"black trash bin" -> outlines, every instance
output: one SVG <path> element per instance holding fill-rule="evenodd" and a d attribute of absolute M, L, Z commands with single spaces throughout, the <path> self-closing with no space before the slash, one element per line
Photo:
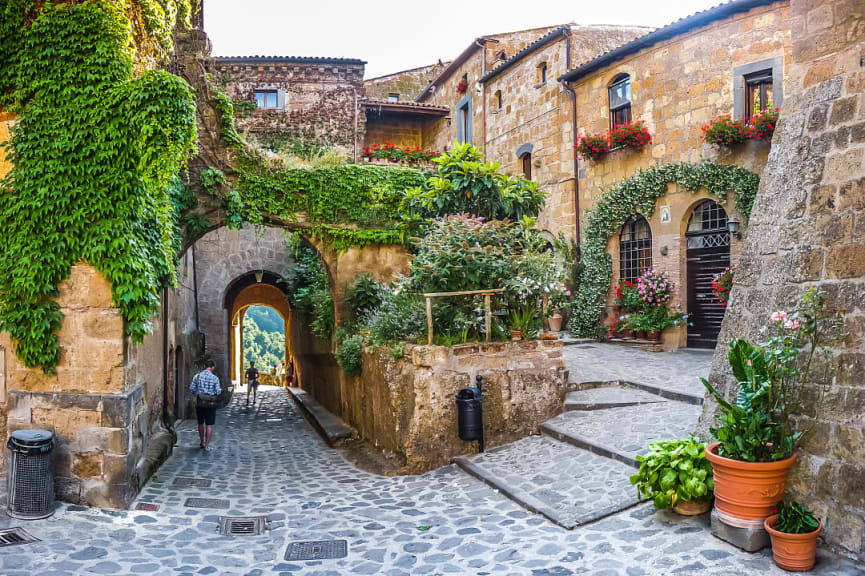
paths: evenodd
<path fill-rule="evenodd" d="M 482 441 L 483 437 L 483 421 L 482 394 L 480 389 L 475 387 L 463 388 L 457 393 L 456 397 L 458 416 L 458 434 L 460 439 L 466 441 Z"/>
<path fill-rule="evenodd" d="M 13 432 L 7 443 L 10 453 L 7 481 L 8 497 L 7 512 L 10 517 L 28 520 L 46 518 L 54 514 L 54 489 L 52 463 L 52 453 L 54 445 L 53 433 L 45 430 L 20 430 Z"/>

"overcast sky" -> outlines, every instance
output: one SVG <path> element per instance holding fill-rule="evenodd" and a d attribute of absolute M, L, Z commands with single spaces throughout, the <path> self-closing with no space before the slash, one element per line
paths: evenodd
<path fill-rule="evenodd" d="M 359 58 L 367 61 L 365 77 L 370 78 L 453 58 L 478 36 L 521 29 L 574 22 L 581 24 L 628 24 L 660 27 L 695 12 L 719 4 L 721 0 L 461 0 L 450 2 L 438 0 L 384 0 L 369 2 L 350 0 L 204 0 L 204 16 L 205 28 L 213 42 L 213 55 L 252 55 L 317 56 Z"/>

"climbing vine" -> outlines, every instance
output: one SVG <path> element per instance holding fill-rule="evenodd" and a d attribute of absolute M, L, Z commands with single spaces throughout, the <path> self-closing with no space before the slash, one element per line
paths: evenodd
<path fill-rule="evenodd" d="M 28 0 L 7 0 L 0 9 L 0 107 L 19 116 L 4 150 L 12 168 L 0 182 L 0 220 L 5 231 L 0 240 L 0 330 L 7 331 L 16 342 L 17 357 L 28 366 L 41 365 L 46 372 L 53 371 L 60 354 L 56 333 L 63 322 L 57 298 L 59 285 L 76 262 L 87 261 L 111 283 L 113 302 L 126 320 L 126 332 L 138 341 L 150 330 L 150 318 L 159 305 L 159 289 L 174 283 L 178 217 L 177 201 L 185 198 L 176 176 L 195 147 L 195 106 L 190 87 L 180 78 L 159 70 L 135 73 L 170 50 L 176 21 L 188 23 L 191 0 L 134 0 L 72 3 Z"/>
<path fill-rule="evenodd" d="M 638 212 L 648 216 L 654 212 L 656 200 L 666 194 L 668 183 L 676 183 L 688 192 L 696 192 L 702 187 L 725 203 L 729 192 L 734 192 L 736 209 L 745 219 L 750 216 L 759 183 L 759 176 L 743 168 L 733 165 L 707 163 L 694 164 L 684 163 L 658 166 L 639 171 L 635 175 L 620 182 L 600 197 L 594 208 L 588 212 L 584 234 L 581 263 L 583 267 L 580 284 L 573 303 L 569 331 L 575 335 L 583 337 L 597 337 L 602 329 L 600 322 L 606 297 L 612 278 L 612 260 L 606 249 L 609 238 L 631 217 Z"/>

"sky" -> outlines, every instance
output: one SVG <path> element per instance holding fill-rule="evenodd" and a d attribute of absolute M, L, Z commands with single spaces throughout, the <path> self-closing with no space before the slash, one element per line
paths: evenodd
<path fill-rule="evenodd" d="M 204 0 L 204 24 L 213 44 L 213 54 L 219 56 L 271 55 L 360 58 L 367 61 L 365 77 L 371 78 L 455 58 L 474 38 L 488 34 L 573 22 L 580 24 L 622 24 L 660 27 L 700 10 L 719 4 L 721 0 L 464 0 L 454 2 L 407 0 L 370 2 L 338 0 Z"/>

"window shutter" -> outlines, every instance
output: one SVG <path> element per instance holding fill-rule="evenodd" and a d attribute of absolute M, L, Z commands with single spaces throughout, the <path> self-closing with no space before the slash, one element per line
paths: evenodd
<path fill-rule="evenodd" d="M 286 95 L 284 90 L 280 89 L 277 92 L 277 108 L 284 111 L 286 103 Z"/>

